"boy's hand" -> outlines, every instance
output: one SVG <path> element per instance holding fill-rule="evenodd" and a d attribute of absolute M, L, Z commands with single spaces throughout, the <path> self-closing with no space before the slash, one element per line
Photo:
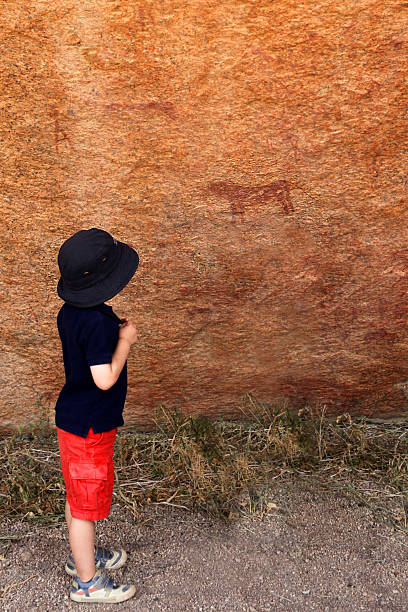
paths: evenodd
<path fill-rule="evenodd" d="M 114 352 L 111 363 L 94 365 L 90 366 L 91 373 L 96 386 L 105 391 L 111 388 L 117 381 L 125 363 L 129 353 L 131 345 L 137 340 L 137 330 L 134 324 L 124 317 L 119 326 L 119 339 L 125 339 L 129 346 L 125 346 L 122 342 L 118 343 Z"/>
<path fill-rule="evenodd" d="M 137 338 L 137 330 L 134 324 L 126 318 L 121 319 L 122 322 L 119 327 L 119 338 L 122 338 L 128 341 L 130 345 L 136 342 Z"/>

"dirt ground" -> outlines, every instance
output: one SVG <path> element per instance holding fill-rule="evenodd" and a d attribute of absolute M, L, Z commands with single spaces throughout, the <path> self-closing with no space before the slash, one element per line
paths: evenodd
<path fill-rule="evenodd" d="M 307 610 L 328 611 L 387 610 L 406 612 L 408 608 L 408 537 L 374 515 L 372 511 L 346 495 L 315 490 L 306 483 L 294 479 L 276 483 L 270 492 L 276 507 L 260 520 L 248 515 L 230 524 L 173 507 L 153 506 L 143 513 L 144 524 L 138 524 L 128 512 L 118 505 L 113 505 L 111 517 L 99 523 L 98 532 L 100 544 L 124 547 L 130 553 L 127 565 L 116 573 L 118 579 L 138 585 L 137 597 L 116 606 L 123 611 L 153 612 L 161 610 L 172 612 L 249 612 Z M 63 569 L 68 549 L 65 527 L 34 527 L 26 523 L 1 524 L 0 533 L 0 609 L 8 612 L 69 611 L 85 607 L 69 600 L 70 578 Z M 92 604 L 94 610 L 106 609 L 106 605 Z"/>

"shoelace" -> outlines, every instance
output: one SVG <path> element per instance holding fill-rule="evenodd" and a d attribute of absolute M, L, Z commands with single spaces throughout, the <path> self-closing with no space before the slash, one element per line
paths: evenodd
<path fill-rule="evenodd" d="M 101 547 L 98 547 L 96 552 L 95 561 L 97 562 L 101 560 L 104 564 L 113 557 L 113 553 L 110 551 Z"/>
<path fill-rule="evenodd" d="M 105 573 L 104 575 L 100 577 L 102 578 L 101 582 L 98 581 L 95 586 L 98 588 L 104 588 L 106 592 L 110 592 L 111 590 L 120 588 L 121 584 L 115 583 L 113 577 L 108 577 Z"/>
<path fill-rule="evenodd" d="M 105 573 L 101 572 L 94 579 L 91 584 L 81 583 L 81 581 L 77 579 L 78 591 L 82 589 L 85 593 L 88 598 L 89 596 L 89 590 L 92 586 L 96 589 L 104 589 L 108 596 L 113 589 L 119 589 L 122 585 L 125 592 L 130 587 L 115 583 L 113 577 L 108 577 Z M 75 591 L 75 586 L 73 586 L 73 591 Z"/>

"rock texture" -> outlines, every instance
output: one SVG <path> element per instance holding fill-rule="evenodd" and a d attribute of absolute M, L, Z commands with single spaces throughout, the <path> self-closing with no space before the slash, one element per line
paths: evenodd
<path fill-rule="evenodd" d="M 117 311 L 135 319 L 141 338 L 129 361 L 130 382 L 126 415 L 127 423 L 149 424 L 153 409 L 162 403 L 194 413 L 238 415 L 242 396 L 250 391 L 261 401 L 285 399 L 295 408 L 308 403 L 327 405 L 331 414 L 402 415 L 407 408 L 402 386 L 408 375 L 407 118 L 407 3 L 402 1 L 354 0 L 279 1 L 147 0 L 39 1 L 32 4 L 17 0 L 1 5 L 1 215 L 1 423 L 5 426 L 31 422 L 42 410 L 51 413 L 64 376 L 55 319 L 61 303 L 56 294 L 58 246 L 80 228 L 101 227 L 137 248 L 142 262 L 132 284 L 111 302 Z"/>

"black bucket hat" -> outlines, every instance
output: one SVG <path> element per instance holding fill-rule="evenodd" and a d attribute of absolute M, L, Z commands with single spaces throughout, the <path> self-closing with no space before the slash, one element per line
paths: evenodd
<path fill-rule="evenodd" d="M 139 257 L 137 252 L 127 244 L 118 241 L 107 232 L 97 228 L 86 230 L 80 230 L 63 243 L 58 254 L 58 264 L 61 276 L 57 288 L 58 295 L 69 304 L 84 308 L 98 305 L 112 298 L 123 289 L 133 276 L 139 264 Z"/>

